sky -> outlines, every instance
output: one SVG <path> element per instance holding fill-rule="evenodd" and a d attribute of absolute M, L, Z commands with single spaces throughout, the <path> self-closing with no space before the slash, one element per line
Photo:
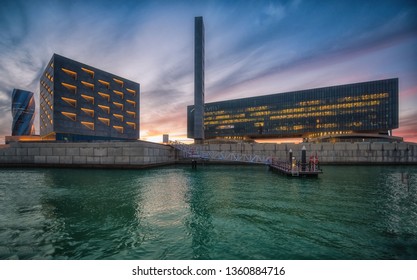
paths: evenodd
<path fill-rule="evenodd" d="M 364 1 L 310 1 L 304 0 L 282 1 L 263 0 L 207 1 L 141 1 L 91 1 L 3 0 L 0 6 L 0 141 L 12 133 L 11 96 L 14 87 L 35 92 L 35 101 L 39 106 L 39 79 L 52 55 L 56 53 L 97 68 L 140 83 L 141 87 L 140 122 L 140 138 L 144 140 L 162 142 L 162 134 L 169 134 L 171 139 L 186 140 L 186 106 L 193 104 L 194 92 L 194 17 L 203 15 L 205 27 L 205 101 L 210 102 L 336 85 L 391 78 L 399 78 L 400 127 L 392 132 L 396 136 L 401 136 L 406 141 L 417 142 L 417 3 L 413 1 L 392 0 Z M 35 120 L 35 131 L 39 134 L 39 113 Z"/>

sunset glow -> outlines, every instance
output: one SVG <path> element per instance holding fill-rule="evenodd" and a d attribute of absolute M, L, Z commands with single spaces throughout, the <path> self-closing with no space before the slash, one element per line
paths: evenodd
<path fill-rule="evenodd" d="M 203 16 L 205 25 L 205 101 L 210 102 L 313 88 L 399 77 L 400 127 L 394 131 L 394 136 L 404 137 L 404 141 L 417 142 L 417 10 L 417 6 L 411 1 L 335 1 L 318 4 L 312 1 L 90 1 L 44 1 L 40 0 L 22 1 L 5 1 L 0 10 L 0 142 L 11 133 L 11 94 L 14 87 L 35 92 L 36 106 L 39 106 L 39 77 L 52 55 L 56 53 L 139 83 L 141 91 L 140 102 L 140 140 L 162 142 L 162 134 L 169 134 L 170 140 L 191 141 L 186 136 L 186 106 L 193 104 L 194 16 Z M 39 113 L 35 119 L 36 133 L 39 133 Z M 297 138 L 278 140 L 296 142 Z"/>

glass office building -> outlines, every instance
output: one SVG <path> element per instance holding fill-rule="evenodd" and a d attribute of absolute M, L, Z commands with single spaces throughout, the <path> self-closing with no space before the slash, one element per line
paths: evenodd
<path fill-rule="evenodd" d="M 81 63 L 56 54 L 54 54 L 42 75 L 40 82 L 40 134 L 43 139 L 50 139 L 70 141 L 107 140 L 135 140 L 139 138 L 139 108 L 140 84 L 115 75 Z"/>
<path fill-rule="evenodd" d="M 12 113 L 13 117 L 12 130 L 12 136 L 16 136 L 33 135 L 35 131 L 34 126 L 35 110 L 35 106 L 34 93 L 27 91 L 18 89 L 14 89 L 12 93 Z"/>
<path fill-rule="evenodd" d="M 247 98 L 209 103 L 205 103 L 204 124 L 205 139 L 214 139 L 218 138 L 231 139 L 282 138 L 288 137 L 317 138 L 330 135 L 334 137 L 357 134 L 366 135 L 391 135 L 392 129 L 398 128 L 399 121 L 398 102 L 398 78 L 390 79 L 335 86 Z M 187 122 L 188 137 L 193 138 L 193 123 L 194 106 L 187 106 Z"/>

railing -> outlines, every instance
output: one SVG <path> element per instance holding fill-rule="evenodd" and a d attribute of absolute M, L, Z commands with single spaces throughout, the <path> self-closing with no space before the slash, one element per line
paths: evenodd
<path fill-rule="evenodd" d="M 304 169 L 302 166 L 301 162 L 298 161 L 291 164 L 291 163 L 284 161 L 280 161 L 273 158 L 272 157 L 271 165 L 276 167 L 285 172 L 291 173 L 293 177 L 294 176 L 299 176 L 300 172 L 319 172 L 321 171 L 319 167 L 318 162 L 310 162 L 305 164 Z"/>
<path fill-rule="evenodd" d="M 226 161 L 237 162 L 253 163 L 264 164 L 270 164 L 272 160 L 271 156 L 267 156 L 252 154 L 247 154 L 237 153 L 225 151 L 211 151 L 203 150 L 201 146 L 188 145 L 177 141 L 173 141 L 168 143 L 175 148 L 183 153 L 182 156 L 185 158 L 198 158 L 208 160 Z"/>

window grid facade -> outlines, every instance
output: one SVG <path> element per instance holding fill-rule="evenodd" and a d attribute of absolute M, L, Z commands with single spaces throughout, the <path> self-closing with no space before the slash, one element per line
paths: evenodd
<path fill-rule="evenodd" d="M 19 89 L 14 89 L 12 93 L 12 114 L 13 118 L 12 129 L 12 136 L 34 135 L 35 131 L 34 126 L 35 109 L 35 105 L 34 94 L 31 92 Z"/>
<path fill-rule="evenodd" d="M 140 93 L 139 84 L 95 68 L 55 54 L 46 68 L 40 80 L 40 131 L 43 138 L 61 140 L 95 140 L 129 139 L 134 140 L 139 138 L 139 99 Z"/>
<path fill-rule="evenodd" d="M 336 86 L 291 92 L 248 98 L 239 99 L 205 104 L 204 125 L 206 139 L 221 138 L 235 139 L 256 138 L 275 138 L 294 137 L 313 138 L 328 135 L 333 135 L 357 133 L 373 133 L 388 134 L 389 131 L 398 127 L 398 78 Z M 188 106 L 187 110 L 188 124 L 188 138 L 193 135 L 192 128 L 193 106 Z"/>

